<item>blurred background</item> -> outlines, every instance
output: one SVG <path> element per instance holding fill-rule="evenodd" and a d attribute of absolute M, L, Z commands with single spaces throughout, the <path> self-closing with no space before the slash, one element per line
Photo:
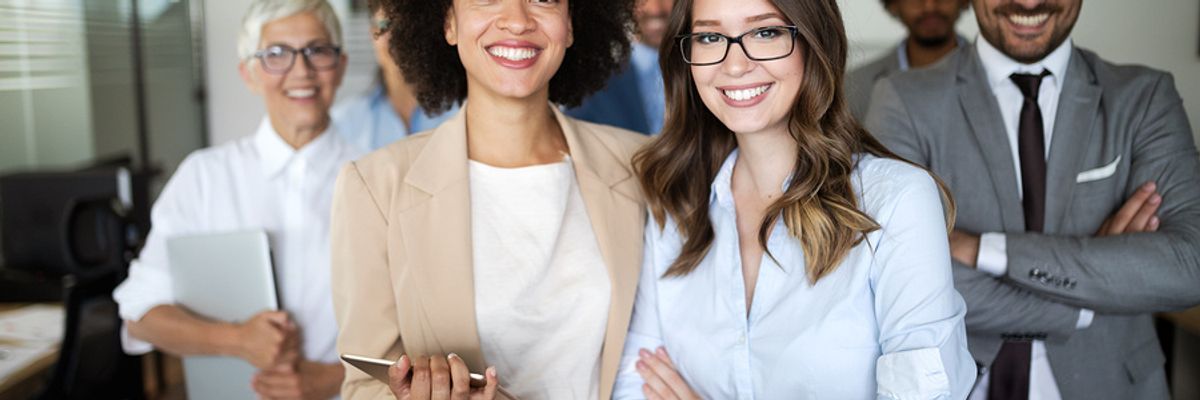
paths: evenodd
<path fill-rule="evenodd" d="M 86 315 L 114 316 L 103 283 L 91 292 L 80 277 L 101 276 L 119 282 L 124 266 L 149 228 L 148 209 L 162 185 L 189 152 L 252 134 L 264 112 L 262 103 L 245 87 L 237 73 L 236 39 L 246 0 L 0 0 L 0 176 L 0 211 L 7 226 L 0 238 L 7 259 L 0 259 L 0 399 L 38 397 L 47 387 L 88 377 L 67 368 L 61 360 L 84 347 L 71 336 L 87 333 Z M 1193 125 L 1200 121 L 1200 0 L 1117 1 L 1088 0 L 1072 36 L 1076 45 L 1093 50 L 1111 61 L 1146 65 L 1171 72 Z M 1176 399 L 1200 399 L 1200 318 L 1193 312 L 1165 316 L 1160 326 Z M 903 27 L 887 14 L 878 0 L 842 0 L 841 5 L 852 47 L 851 68 L 891 50 L 906 36 Z M 338 98 L 354 96 L 366 91 L 376 73 L 364 0 L 330 0 L 342 18 L 349 64 Z M 94 380 L 125 380 L 155 397 L 169 393 L 178 373 L 169 357 L 158 355 L 132 361 L 109 353 L 106 365 L 138 364 L 135 372 L 90 377 Z M 12 346 L 7 334 L 46 342 L 28 355 Z M 973 41 L 978 29 L 969 10 L 959 21 L 959 32 Z M 15 316 L 3 313 L 30 303 L 48 306 Z M 90 327 L 106 334 L 104 343 L 112 343 L 112 321 Z M 31 329 L 3 330 L 14 319 Z M 71 209 L 65 222 L 60 210 Z M 44 257 L 66 252 L 67 257 Z"/>

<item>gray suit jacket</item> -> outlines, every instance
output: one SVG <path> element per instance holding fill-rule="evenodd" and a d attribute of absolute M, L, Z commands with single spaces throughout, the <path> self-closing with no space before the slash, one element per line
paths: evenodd
<path fill-rule="evenodd" d="M 955 283 L 968 305 L 967 324 L 971 351 L 985 372 L 1005 338 L 1044 338 L 1055 378 L 1064 399 L 1167 399 L 1163 356 L 1152 325 L 1151 312 L 1181 309 L 1200 303 L 1200 162 L 1181 100 L 1170 75 L 1143 67 L 1112 65 L 1088 51 L 1074 48 L 1060 96 L 1048 162 L 1045 234 L 1025 233 L 1022 204 L 1017 194 L 1016 171 L 996 99 L 991 92 L 975 49 L 969 46 L 933 68 L 900 73 L 877 84 L 865 125 L 892 150 L 933 170 L 945 180 L 959 204 L 956 228 L 973 232 L 1005 232 L 1007 241 L 1008 275 L 998 278 L 956 263 Z M 1164 199 L 1158 214 L 1162 222 L 1158 232 L 1095 238 L 1092 233 L 1143 183 L 1153 179 Z M 1074 329 L 1081 307 L 1097 312 L 1089 328 Z"/>
<path fill-rule="evenodd" d="M 846 77 L 846 95 L 853 116 L 860 121 L 865 118 L 870 101 L 873 87 L 878 81 L 901 71 L 897 49 L 894 48 L 882 57 L 851 71 Z"/>

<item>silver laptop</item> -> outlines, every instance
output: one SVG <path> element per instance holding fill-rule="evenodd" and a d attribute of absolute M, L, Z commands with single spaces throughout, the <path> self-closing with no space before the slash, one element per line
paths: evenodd
<path fill-rule="evenodd" d="M 228 322 L 239 322 L 247 320 L 261 311 L 280 309 L 267 234 L 262 231 L 237 232 L 182 236 L 168 239 L 167 248 L 172 282 L 177 304 L 203 317 Z M 211 356 L 187 356 L 183 360 L 188 398 L 194 400 L 223 399 L 257 399 L 250 383 L 257 369 L 247 362 L 238 358 Z"/>

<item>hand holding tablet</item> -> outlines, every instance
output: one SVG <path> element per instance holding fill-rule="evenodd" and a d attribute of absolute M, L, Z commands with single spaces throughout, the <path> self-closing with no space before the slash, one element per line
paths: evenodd
<path fill-rule="evenodd" d="M 443 390 L 451 393 L 456 382 L 462 380 L 461 372 L 467 372 L 466 381 L 469 390 L 468 395 L 473 399 L 518 399 L 500 386 L 493 368 L 489 377 L 477 372 L 468 372 L 466 363 L 452 352 L 447 358 L 431 357 L 415 360 L 402 356 L 398 365 L 390 360 L 358 356 L 354 354 L 342 354 L 342 360 L 381 382 L 388 383 L 391 390 L 414 390 L 413 393 L 436 394 Z M 444 369 L 450 371 L 450 382 L 432 382 L 432 374 L 425 374 L 425 388 L 410 387 L 413 383 L 414 370 L 428 370 Z M 397 382 L 396 386 L 392 386 L 388 370 L 396 368 L 398 374 L 404 374 L 403 382 Z M 490 385 L 488 381 L 495 382 Z"/>

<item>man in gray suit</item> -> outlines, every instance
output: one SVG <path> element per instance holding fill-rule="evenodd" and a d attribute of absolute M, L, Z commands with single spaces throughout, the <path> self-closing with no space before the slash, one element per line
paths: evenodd
<path fill-rule="evenodd" d="M 866 124 L 892 151 L 930 168 L 945 180 L 958 202 L 958 220 L 950 239 L 956 285 L 968 304 L 967 325 L 971 349 L 983 374 L 970 399 L 1164 399 L 1168 397 L 1161 352 L 1150 313 L 1187 308 L 1200 303 L 1200 165 L 1191 129 L 1171 75 L 1144 67 L 1115 65 L 1073 45 L 1069 37 L 1083 0 L 972 0 L 982 38 L 932 68 L 901 73 L 880 82 L 875 88 Z"/>
<path fill-rule="evenodd" d="M 896 49 L 873 61 L 850 72 L 847 76 L 847 92 L 852 114 L 861 120 L 865 116 L 873 86 L 880 79 L 911 68 L 921 68 L 932 64 L 966 43 L 965 39 L 955 33 L 954 27 L 958 19 L 969 6 L 969 0 L 881 0 L 884 6 L 890 14 L 904 25 L 908 33 L 908 37 L 898 45 Z"/>

